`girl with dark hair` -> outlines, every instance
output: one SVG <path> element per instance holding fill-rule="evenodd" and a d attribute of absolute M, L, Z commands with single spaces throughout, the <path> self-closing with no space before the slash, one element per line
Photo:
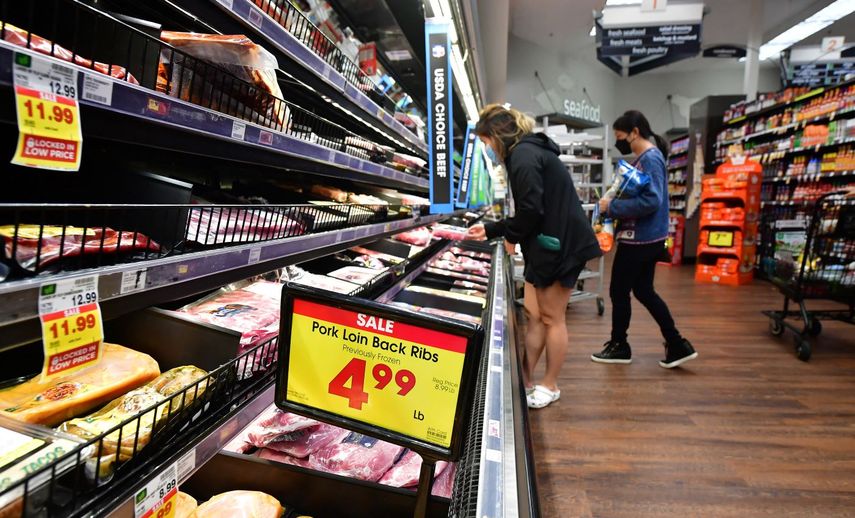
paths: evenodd
<path fill-rule="evenodd" d="M 627 340 L 631 314 L 630 292 L 645 306 L 659 326 L 665 340 L 666 358 L 658 363 L 665 368 L 674 368 L 698 356 L 690 342 L 681 336 L 677 329 L 668 307 L 654 289 L 655 264 L 664 256 L 669 224 L 669 203 L 665 157 L 668 152 L 667 141 L 653 132 L 646 117 L 639 111 L 631 110 L 626 112 L 613 123 L 617 149 L 623 154 L 634 154 L 636 159 L 633 165 L 650 176 L 650 186 L 635 197 L 629 199 L 599 200 L 601 212 L 618 220 L 617 239 L 618 245 L 611 272 L 610 293 L 612 304 L 612 324 L 611 339 L 605 345 L 602 351 L 591 356 L 592 360 L 600 363 L 631 364 L 631 349 Z"/>
<path fill-rule="evenodd" d="M 519 243 L 525 260 L 524 306 L 527 322 L 523 360 L 523 374 L 529 408 L 542 408 L 559 399 L 558 378 L 568 348 L 568 336 L 565 317 L 570 295 L 586 262 L 601 255 L 598 243 L 580 201 L 570 175 L 558 157 L 560 150 L 544 133 L 533 133 L 534 121 L 519 111 L 497 104 L 484 107 L 474 131 L 486 146 L 486 152 L 494 163 L 505 163 L 516 210 L 513 217 L 498 222 L 472 226 L 468 234 L 471 239 L 505 238 L 506 249 L 512 254 L 515 243 Z M 534 368 L 545 349 L 546 355 L 546 372 L 540 384 L 533 385 Z"/>

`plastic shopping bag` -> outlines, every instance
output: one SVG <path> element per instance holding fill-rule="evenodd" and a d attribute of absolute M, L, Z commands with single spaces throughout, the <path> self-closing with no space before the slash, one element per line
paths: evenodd
<path fill-rule="evenodd" d="M 648 174 L 633 166 L 624 160 L 620 160 L 617 165 L 614 183 L 607 192 L 605 197 L 609 199 L 620 198 L 632 198 L 636 197 L 648 187 L 651 180 Z"/>

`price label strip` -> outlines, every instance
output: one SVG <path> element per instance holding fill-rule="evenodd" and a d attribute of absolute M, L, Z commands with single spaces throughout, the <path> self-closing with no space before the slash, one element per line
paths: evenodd
<path fill-rule="evenodd" d="M 69 374 L 96 364 L 100 358 L 101 345 L 103 341 L 103 325 L 98 301 L 97 276 L 89 276 L 81 278 L 65 280 L 44 284 L 40 287 L 39 310 L 45 359 L 42 371 L 42 380 Z"/>
<path fill-rule="evenodd" d="M 174 518 L 176 513 L 176 496 L 178 492 L 177 465 L 173 463 L 151 481 L 140 491 L 136 495 L 134 499 L 134 518 Z"/>
<path fill-rule="evenodd" d="M 82 136 L 77 95 L 77 83 L 78 73 L 75 69 L 22 53 L 16 53 L 13 68 L 13 75 L 19 137 L 12 164 L 45 169 L 71 171 L 79 171 L 82 149 Z"/>
<path fill-rule="evenodd" d="M 474 329 L 454 330 L 451 324 L 448 331 L 434 323 L 425 322 L 425 326 L 409 323 L 414 317 L 397 317 L 388 308 L 359 310 L 364 303 L 351 300 L 343 306 L 295 296 L 287 301 L 291 309 L 290 319 L 283 323 L 283 336 L 288 336 L 286 348 L 279 353 L 288 359 L 281 368 L 287 370 L 286 386 L 278 384 L 277 404 L 286 408 L 290 404 L 320 411 L 328 421 L 346 426 L 364 426 L 359 431 L 376 434 L 378 428 L 388 434 L 385 438 L 414 449 L 449 457 L 458 446 L 459 426 L 467 407 L 465 403 L 472 392 L 466 389 L 474 380 L 474 367 L 481 341 L 472 338 L 482 333 Z M 286 290 L 302 291 L 289 286 Z"/>

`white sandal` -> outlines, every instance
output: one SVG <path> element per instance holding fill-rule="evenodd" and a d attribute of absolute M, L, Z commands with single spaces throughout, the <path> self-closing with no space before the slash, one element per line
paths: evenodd
<path fill-rule="evenodd" d="M 532 393 L 527 396 L 527 404 L 529 408 L 538 409 L 543 408 L 560 399 L 560 390 L 552 391 L 544 386 L 542 385 L 536 385 Z"/>
<path fill-rule="evenodd" d="M 526 387 L 525 390 L 525 394 L 527 398 L 529 396 L 534 392 L 535 388 L 533 387 Z"/>

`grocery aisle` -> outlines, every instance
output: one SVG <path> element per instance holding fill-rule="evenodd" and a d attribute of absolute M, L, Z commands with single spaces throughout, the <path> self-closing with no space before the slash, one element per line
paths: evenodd
<path fill-rule="evenodd" d="M 581 303 L 567 312 L 572 346 L 561 377 L 562 400 L 557 404 L 530 414 L 542 512 L 545 517 L 619 517 L 850 516 L 855 502 L 855 341 L 847 325 L 827 325 L 809 364 L 794 357 L 790 338 L 775 339 L 768 334 L 768 321 L 758 312 L 779 305 L 780 297 L 768 283 L 760 282 L 737 289 L 692 283 L 693 268 L 658 268 L 656 284 L 673 311 L 681 331 L 695 342 L 702 357 L 682 370 L 665 371 L 656 364 L 662 353 L 656 326 L 640 306 L 635 307 L 629 342 L 634 346 L 632 366 L 595 365 L 586 358 L 607 339 L 610 319 L 597 317 L 593 303 Z"/>

